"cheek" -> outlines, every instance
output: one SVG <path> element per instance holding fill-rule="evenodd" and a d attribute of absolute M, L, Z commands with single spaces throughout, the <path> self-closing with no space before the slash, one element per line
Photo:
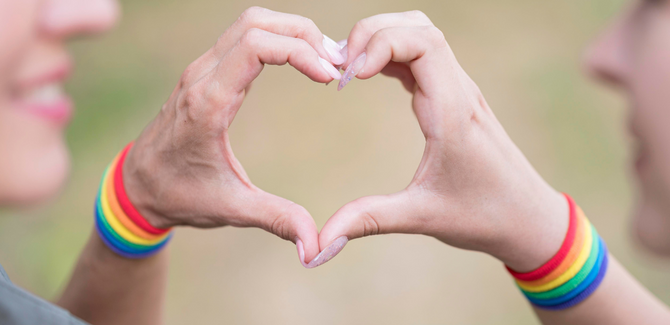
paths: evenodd
<path fill-rule="evenodd" d="M 13 69 L 18 63 L 15 61 L 21 60 L 21 53 L 25 46 L 31 39 L 37 23 L 36 15 L 38 11 L 37 1 L 32 0 L 21 0 L 17 1 L 0 1 L 0 50 L 0 78 L 5 79 L 10 76 Z"/>
<path fill-rule="evenodd" d="M 639 38 L 634 55 L 630 78 L 628 83 L 633 109 L 632 116 L 634 125 L 639 135 L 639 140 L 647 159 L 647 164 L 638 175 L 641 189 L 635 221 L 636 231 L 642 243 L 656 251 L 670 251 L 670 58 L 670 17 L 651 17 L 643 36 Z"/>
<path fill-rule="evenodd" d="M 636 208 L 634 220 L 634 227 L 635 235 L 638 241 L 649 250 L 660 255 L 670 255 L 670 229 L 670 220 L 667 215 L 667 211 L 663 211 L 654 200 L 647 197 L 643 197 Z"/>
<path fill-rule="evenodd" d="M 54 196 L 59 191 L 68 175 L 69 167 L 69 156 L 61 130 L 23 113 L 0 108 L 0 162 L 0 205 L 19 206 L 38 203 Z"/>

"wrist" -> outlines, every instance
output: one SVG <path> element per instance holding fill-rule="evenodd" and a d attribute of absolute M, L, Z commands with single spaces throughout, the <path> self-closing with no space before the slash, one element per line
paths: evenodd
<path fill-rule="evenodd" d="M 95 228 L 101 240 L 112 250 L 119 255 L 131 259 L 145 258 L 160 252 L 168 243 L 173 233 L 168 229 L 161 229 L 153 227 L 137 210 L 128 198 L 124 183 L 122 170 L 131 144 L 122 151 L 111 163 L 104 173 L 95 203 L 94 215 L 95 219 Z"/>
<path fill-rule="evenodd" d="M 177 224 L 164 214 L 159 212 L 159 207 L 158 200 L 155 194 L 160 188 L 154 175 L 157 170 L 146 157 L 139 152 L 142 150 L 133 150 L 136 148 L 130 148 L 123 167 L 123 181 L 127 194 L 128 198 L 137 210 L 152 227 L 167 229 Z"/>
<path fill-rule="evenodd" d="M 509 230 L 505 232 L 505 236 L 491 249 L 489 253 L 517 272 L 528 272 L 536 269 L 548 261 L 560 250 L 569 227 L 569 206 L 566 197 L 550 188 L 540 195 L 536 195 L 533 199 L 526 200 L 524 205 L 514 209 L 516 217 Z"/>

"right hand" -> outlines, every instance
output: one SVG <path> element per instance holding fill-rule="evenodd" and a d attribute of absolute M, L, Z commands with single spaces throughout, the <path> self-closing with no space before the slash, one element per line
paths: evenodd
<path fill-rule="evenodd" d="M 320 245 L 323 249 L 343 235 L 351 239 L 375 234 L 396 233 L 426 234 L 456 247 L 487 252 L 519 271 L 530 271 L 551 258 L 561 245 L 568 225 L 568 207 L 565 199 L 541 178 L 506 133 L 476 85 L 458 63 L 442 32 L 420 11 L 377 15 L 361 20 L 353 28 L 348 39 L 348 59 L 343 66 L 348 66 L 362 53 L 366 53 L 366 62 L 354 64 L 358 79 L 367 79 L 379 73 L 398 78 L 409 92 L 413 94 L 413 108 L 426 141 L 423 158 L 413 179 L 405 189 L 395 194 L 363 197 L 345 205 L 330 218 L 320 233 Z M 346 72 L 342 80 L 348 80 Z"/>
<path fill-rule="evenodd" d="M 144 130 L 129 153 L 124 166 L 124 180 L 130 199 L 147 220 L 155 227 L 164 228 L 181 225 L 203 228 L 226 226 L 262 228 L 284 239 L 295 242 L 299 239 L 303 242 L 305 259 L 310 260 L 319 253 L 318 232 L 313 218 L 303 207 L 286 199 L 267 193 L 253 185 L 231 150 L 228 130 L 252 82 L 261 72 L 265 64 L 280 65 L 288 63 L 314 81 L 321 83 L 328 83 L 340 75 L 334 67 L 329 74 L 319 57 L 335 63 L 322 43 L 324 36 L 312 21 L 300 16 L 275 12 L 254 6 L 246 10 L 234 24 L 226 30 L 213 47 L 188 66 L 167 102 L 158 115 Z"/>

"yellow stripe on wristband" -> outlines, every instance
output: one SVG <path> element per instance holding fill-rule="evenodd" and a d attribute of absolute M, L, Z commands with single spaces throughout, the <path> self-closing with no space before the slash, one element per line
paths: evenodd
<path fill-rule="evenodd" d="M 114 231 L 128 241 L 132 243 L 140 245 L 153 246 L 165 239 L 170 234 L 167 233 L 157 239 L 151 240 L 145 239 L 138 236 L 133 233 L 121 224 L 111 209 L 107 197 L 107 182 L 111 181 L 112 169 L 109 168 L 103 179 L 104 184 L 103 184 L 100 197 L 102 210 L 103 210 L 104 216 Z"/>
<path fill-rule="evenodd" d="M 530 286 L 526 283 L 524 281 L 516 280 L 517 284 L 523 289 L 529 292 L 544 292 L 555 288 L 563 284 L 575 276 L 581 269 L 590 255 L 594 238 L 592 234 L 592 226 L 587 218 L 582 218 L 586 224 L 586 227 L 584 244 L 582 249 L 574 264 L 569 267 L 566 272 L 550 282 L 539 286 Z"/>

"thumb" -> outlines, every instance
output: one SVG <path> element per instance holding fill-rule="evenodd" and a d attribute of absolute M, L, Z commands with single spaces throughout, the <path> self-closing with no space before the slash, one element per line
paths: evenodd
<path fill-rule="evenodd" d="M 249 197 L 243 209 L 246 216 L 247 220 L 252 220 L 252 225 L 256 226 L 276 235 L 280 238 L 294 242 L 298 249 L 298 253 L 300 260 L 303 265 L 308 261 L 316 257 L 319 252 L 318 236 L 318 232 L 315 221 L 307 210 L 303 207 L 291 201 L 263 191 L 259 189 L 253 196 Z"/>
<path fill-rule="evenodd" d="M 343 237 L 349 240 L 361 237 L 380 234 L 399 233 L 416 233 L 418 229 L 417 218 L 418 211 L 409 192 L 405 190 L 394 194 L 363 197 L 349 203 L 340 208 L 326 223 L 319 236 L 319 245 L 324 252 L 330 249 L 331 245 L 341 244 Z M 319 265 L 324 263 L 337 254 L 333 254 L 329 259 L 323 259 Z"/>

